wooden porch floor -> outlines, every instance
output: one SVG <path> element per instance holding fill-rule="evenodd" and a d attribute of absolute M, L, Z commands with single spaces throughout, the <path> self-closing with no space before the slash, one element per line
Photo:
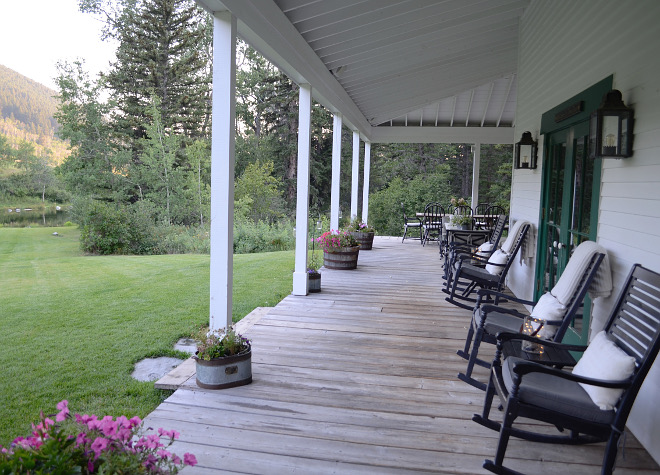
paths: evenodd
<path fill-rule="evenodd" d="M 192 376 L 146 419 L 147 426 L 178 430 L 182 435 L 171 449 L 181 456 L 186 451 L 196 455 L 199 465 L 182 473 L 325 474 L 490 473 L 480 468 L 485 458 L 493 458 L 498 434 L 471 421 L 472 414 L 481 410 L 484 393 L 458 380 L 456 375 L 466 364 L 455 352 L 463 344 L 471 312 L 446 304 L 441 288 L 441 269 L 436 245 L 420 246 L 419 241 L 400 242 L 398 238 L 376 238 L 373 250 L 360 252 L 358 269 L 351 271 L 323 271 L 322 292 L 304 297 L 289 296 L 243 332 L 253 341 L 253 384 L 220 391 L 200 390 Z M 603 446 L 553 446 L 511 439 L 506 463 L 517 470 L 538 474 L 599 474 Z M 660 473 L 659 467 L 630 434 L 625 447 L 625 459 L 618 462 L 617 473 Z M 487 371 L 480 368 L 474 373 L 484 381 Z"/>

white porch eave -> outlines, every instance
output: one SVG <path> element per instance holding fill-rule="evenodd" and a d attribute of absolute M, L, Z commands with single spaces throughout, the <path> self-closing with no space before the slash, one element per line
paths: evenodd
<path fill-rule="evenodd" d="M 395 126 L 391 127 L 372 127 L 371 143 L 471 143 L 494 144 L 505 144 L 514 143 L 514 129 L 510 127 L 428 127 L 410 127 Z"/>
<path fill-rule="evenodd" d="M 230 10 L 238 19 L 238 35 L 298 84 L 307 83 L 312 85 L 313 97 L 332 113 L 342 115 L 344 123 L 353 130 L 358 130 L 365 141 L 370 139 L 371 126 L 343 88 L 326 68 L 322 62 L 274 2 L 269 0 L 197 0 L 198 4 L 211 13 L 224 10 Z"/>
<path fill-rule="evenodd" d="M 341 0 L 323 1 L 301 0 L 197 0 L 198 4 L 210 12 L 229 10 L 237 19 L 238 35 L 263 55 L 297 84 L 311 84 L 313 97 L 333 114 L 340 114 L 346 127 L 360 133 L 362 140 L 373 142 L 513 143 L 517 81 L 518 23 L 530 0 Z M 392 131 L 380 131 L 387 128 L 399 128 Z M 419 129 L 442 129 L 434 132 Z"/>

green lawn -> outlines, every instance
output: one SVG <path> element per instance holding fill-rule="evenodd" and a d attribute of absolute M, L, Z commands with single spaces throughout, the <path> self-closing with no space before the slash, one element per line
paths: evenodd
<path fill-rule="evenodd" d="M 126 256 L 83 256 L 78 249 L 78 229 L 71 227 L 56 228 L 0 228 L 0 382 L 0 444 L 5 445 L 19 435 L 26 435 L 41 410 L 54 413 L 56 403 L 67 398 L 73 412 L 146 417 L 169 393 L 153 389 L 153 383 L 137 382 L 130 377 L 134 363 L 148 356 L 176 355 L 172 348 L 178 338 L 189 334 L 193 326 L 208 322 L 209 282 L 209 255 Z M 261 254 L 234 256 L 234 320 L 238 320 L 258 306 L 273 306 L 290 292 L 293 266 L 293 251 Z"/>

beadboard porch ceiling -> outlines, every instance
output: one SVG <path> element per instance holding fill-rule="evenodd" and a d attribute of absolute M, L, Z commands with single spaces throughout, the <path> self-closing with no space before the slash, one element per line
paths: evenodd
<path fill-rule="evenodd" d="M 332 112 L 342 114 L 345 124 L 373 142 L 402 141 L 428 141 L 502 143 L 512 142 L 515 117 L 517 78 L 518 28 L 519 20 L 530 0 L 196 0 L 209 12 L 228 10 L 237 18 L 238 34 L 298 83 L 312 84 L 314 97 Z"/>

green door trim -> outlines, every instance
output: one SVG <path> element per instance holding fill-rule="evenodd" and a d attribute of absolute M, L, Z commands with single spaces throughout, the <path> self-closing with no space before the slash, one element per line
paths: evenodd
<path fill-rule="evenodd" d="M 592 112 L 600 105 L 603 95 L 612 89 L 613 76 L 609 76 L 582 92 L 551 109 L 542 115 L 541 132 L 544 136 L 543 159 L 539 216 L 539 229 L 537 239 L 537 254 L 535 276 L 534 296 L 537 300 L 544 291 L 544 282 L 546 271 L 547 258 L 545 258 L 547 239 L 547 222 L 551 185 L 551 168 L 553 160 L 550 156 L 553 134 L 558 134 L 565 130 L 568 135 L 566 142 L 566 157 L 574 157 L 578 139 L 572 135 L 573 130 L 584 129 L 586 123 L 588 135 L 588 121 Z M 598 215 L 602 164 L 602 159 L 596 159 L 593 164 L 593 175 L 588 239 L 595 241 L 597 236 Z M 586 324 L 581 336 L 574 332 L 567 332 L 564 342 L 585 343 L 588 333 L 588 317 L 586 313 L 583 320 Z M 562 238 L 560 241 L 568 240 L 570 229 L 569 215 L 572 213 L 562 213 L 560 228 Z M 564 182 L 568 185 L 568 177 L 574 176 L 574 160 L 565 159 Z M 567 186 L 563 186 L 562 203 L 573 203 L 573 186 Z M 565 247 L 563 252 L 569 252 L 569 247 Z"/>

